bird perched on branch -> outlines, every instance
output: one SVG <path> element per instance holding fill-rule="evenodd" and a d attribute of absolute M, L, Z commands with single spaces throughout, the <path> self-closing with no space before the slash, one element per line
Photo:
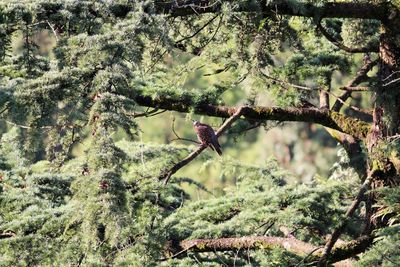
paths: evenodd
<path fill-rule="evenodd" d="M 222 154 L 221 147 L 218 141 L 218 138 L 215 133 L 211 126 L 201 123 L 197 121 L 194 121 L 193 124 L 198 138 L 202 145 L 208 146 L 209 147 L 213 150 L 214 150 L 221 156 Z"/>

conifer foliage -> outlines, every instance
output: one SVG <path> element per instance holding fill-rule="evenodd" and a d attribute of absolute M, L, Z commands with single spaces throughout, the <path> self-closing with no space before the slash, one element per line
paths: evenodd
<path fill-rule="evenodd" d="M 399 234 L 400 115 L 400 53 L 400 3 L 396 1 L 294 1 L 156 0 L 48 1 L 40 0 L 22 1 L 2 0 L 0 8 L 0 266 L 292 266 L 324 265 L 341 261 L 360 266 L 400 266 Z M 309 181 L 303 183 L 273 158 L 265 159 L 262 164 L 250 163 L 240 151 L 235 160 L 229 153 L 253 144 L 260 148 L 255 131 L 263 134 L 287 121 L 306 122 L 321 126 L 319 140 L 334 140 L 340 146 L 336 160 L 326 177 L 316 175 Z M 171 120 L 166 111 L 180 118 L 195 136 L 190 120 L 197 115 L 226 119 L 223 137 L 224 157 L 217 160 L 203 148 L 176 142 L 143 142 L 143 127 L 158 131 L 160 121 Z M 201 182 L 190 177 L 199 161 L 205 170 L 213 165 L 215 170 L 200 174 L 211 176 Z M 296 158 L 296 152 L 288 148 L 286 158 Z M 188 140 L 179 136 L 173 125 L 172 130 L 178 141 Z M 191 168 L 186 177 L 177 170 Z M 223 121 L 214 119 L 215 124 L 221 125 Z M 194 191 L 203 196 L 197 200 Z M 166 172 L 173 176 L 164 180 Z M 208 186 L 210 180 L 217 188 Z M 286 131 L 297 131 L 293 126 Z"/>

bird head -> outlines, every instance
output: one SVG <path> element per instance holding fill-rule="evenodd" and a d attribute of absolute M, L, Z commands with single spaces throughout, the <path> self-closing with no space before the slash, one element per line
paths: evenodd
<path fill-rule="evenodd" d="M 200 124 L 200 122 L 195 120 L 194 122 L 193 120 L 193 125 L 195 126 L 199 126 Z"/>

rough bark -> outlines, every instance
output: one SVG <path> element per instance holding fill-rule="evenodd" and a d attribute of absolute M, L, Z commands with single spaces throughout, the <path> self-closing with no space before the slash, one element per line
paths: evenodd
<path fill-rule="evenodd" d="M 370 124 L 329 110 L 321 110 L 314 108 L 285 108 L 273 107 L 251 106 L 243 107 L 242 117 L 249 120 L 256 121 L 274 120 L 279 121 L 292 121 L 316 123 L 339 131 L 353 136 L 360 139 L 364 139 L 370 128 Z M 149 107 L 176 111 L 186 113 L 194 111 L 194 113 L 213 117 L 228 118 L 232 116 L 236 111 L 238 107 L 221 106 L 205 104 L 194 105 L 188 101 L 176 100 L 160 97 L 156 99 L 149 96 L 137 95 L 128 96 L 136 101 L 138 105 Z"/>
<path fill-rule="evenodd" d="M 376 94 L 376 107 L 383 107 L 384 113 L 387 123 L 387 135 L 393 135 L 399 133 L 400 115 L 400 93 L 398 89 L 400 85 L 400 83 L 395 81 L 399 78 L 400 62 L 400 26 L 400 11 L 394 8 L 390 13 L 388 18 L 383 23 L 379 50 L 380 66 L 378 76 L 380 83 L 375 92 Z"/>
<path fill-rule="evenodd" d="M 166 249 L 170 256 L 165 259 L 171 258 L 185 256 L 187 252 L 204 252 L 227 251 L 233 251 L 253 249 L 261 249 L 266 250 L 279 247 L 305 258 L 305 262 L 315 262 L 319 260 L 322 254 L 322 248 L 320 248 L 292 237 L 288 238 L 280 237 L 254 236 L 246 236 L 242 237 L 221 238 L 211 239 L 200 239 L 177 241 L 170 241 L 167 245 Z M 328 261 L 333 263 L 344 260 L 354 256 L 366 250 L 372 244 L 372 237 L 368 236 L 362 236 L 357 239 L 350 242 L 338 245 L 334 247 Z"/>

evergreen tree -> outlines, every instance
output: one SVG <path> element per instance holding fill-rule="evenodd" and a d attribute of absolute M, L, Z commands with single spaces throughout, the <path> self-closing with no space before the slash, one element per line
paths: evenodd
<path fill-rule="evenodd" d="M 340 261 L 360 266 L 400 266 L 399 234 L 400 116 L 400 96 L 397 89 L 400 83 L 400 2 L 380 0 L 346 1 L 259 0 L 255 1 L 193 0 L 166 1 L 162 0 L 45 1 L 41 0 L 20 1 L 2 0 L 0 7 L 0 266 L 43 266 L 237 266 L 323 266 Z M 323 127 L 313 130 L 304 125 L 283 128 L 308 141 L 339 144 L 337 158 L 328 175 L 316 175 L 301 182 L 271 157 L 261 164 L 249 163 L 241 149 L 252 144 L 260 150 L 256 128 L 262 134 L 289 121 L 309 123 Z M 237 152 L 237 159 L 225 155 L 218 160 L 201 144 L 190 145 L 166 141 L 155 143 L 143 141 L 143 128 L 147 127 L 153 131 L 168 131 L 160 124 L 166 120 L 178 142 L 195 136 L 190 120 L 199 115 L 218 129 L 215 134 L 222 138 L 222 150 Z M 221 183 L 217 190 L 181 172 L 195 165 L 198 156 L 204 170 L 213 165 L 213 184 Z M 292 163 L 299 152 L 290 145 L 283 153 Z M 194 189 L 208 197 L 196 200 Z M 167 111 L 178 119 L 162 114 Z"/>

